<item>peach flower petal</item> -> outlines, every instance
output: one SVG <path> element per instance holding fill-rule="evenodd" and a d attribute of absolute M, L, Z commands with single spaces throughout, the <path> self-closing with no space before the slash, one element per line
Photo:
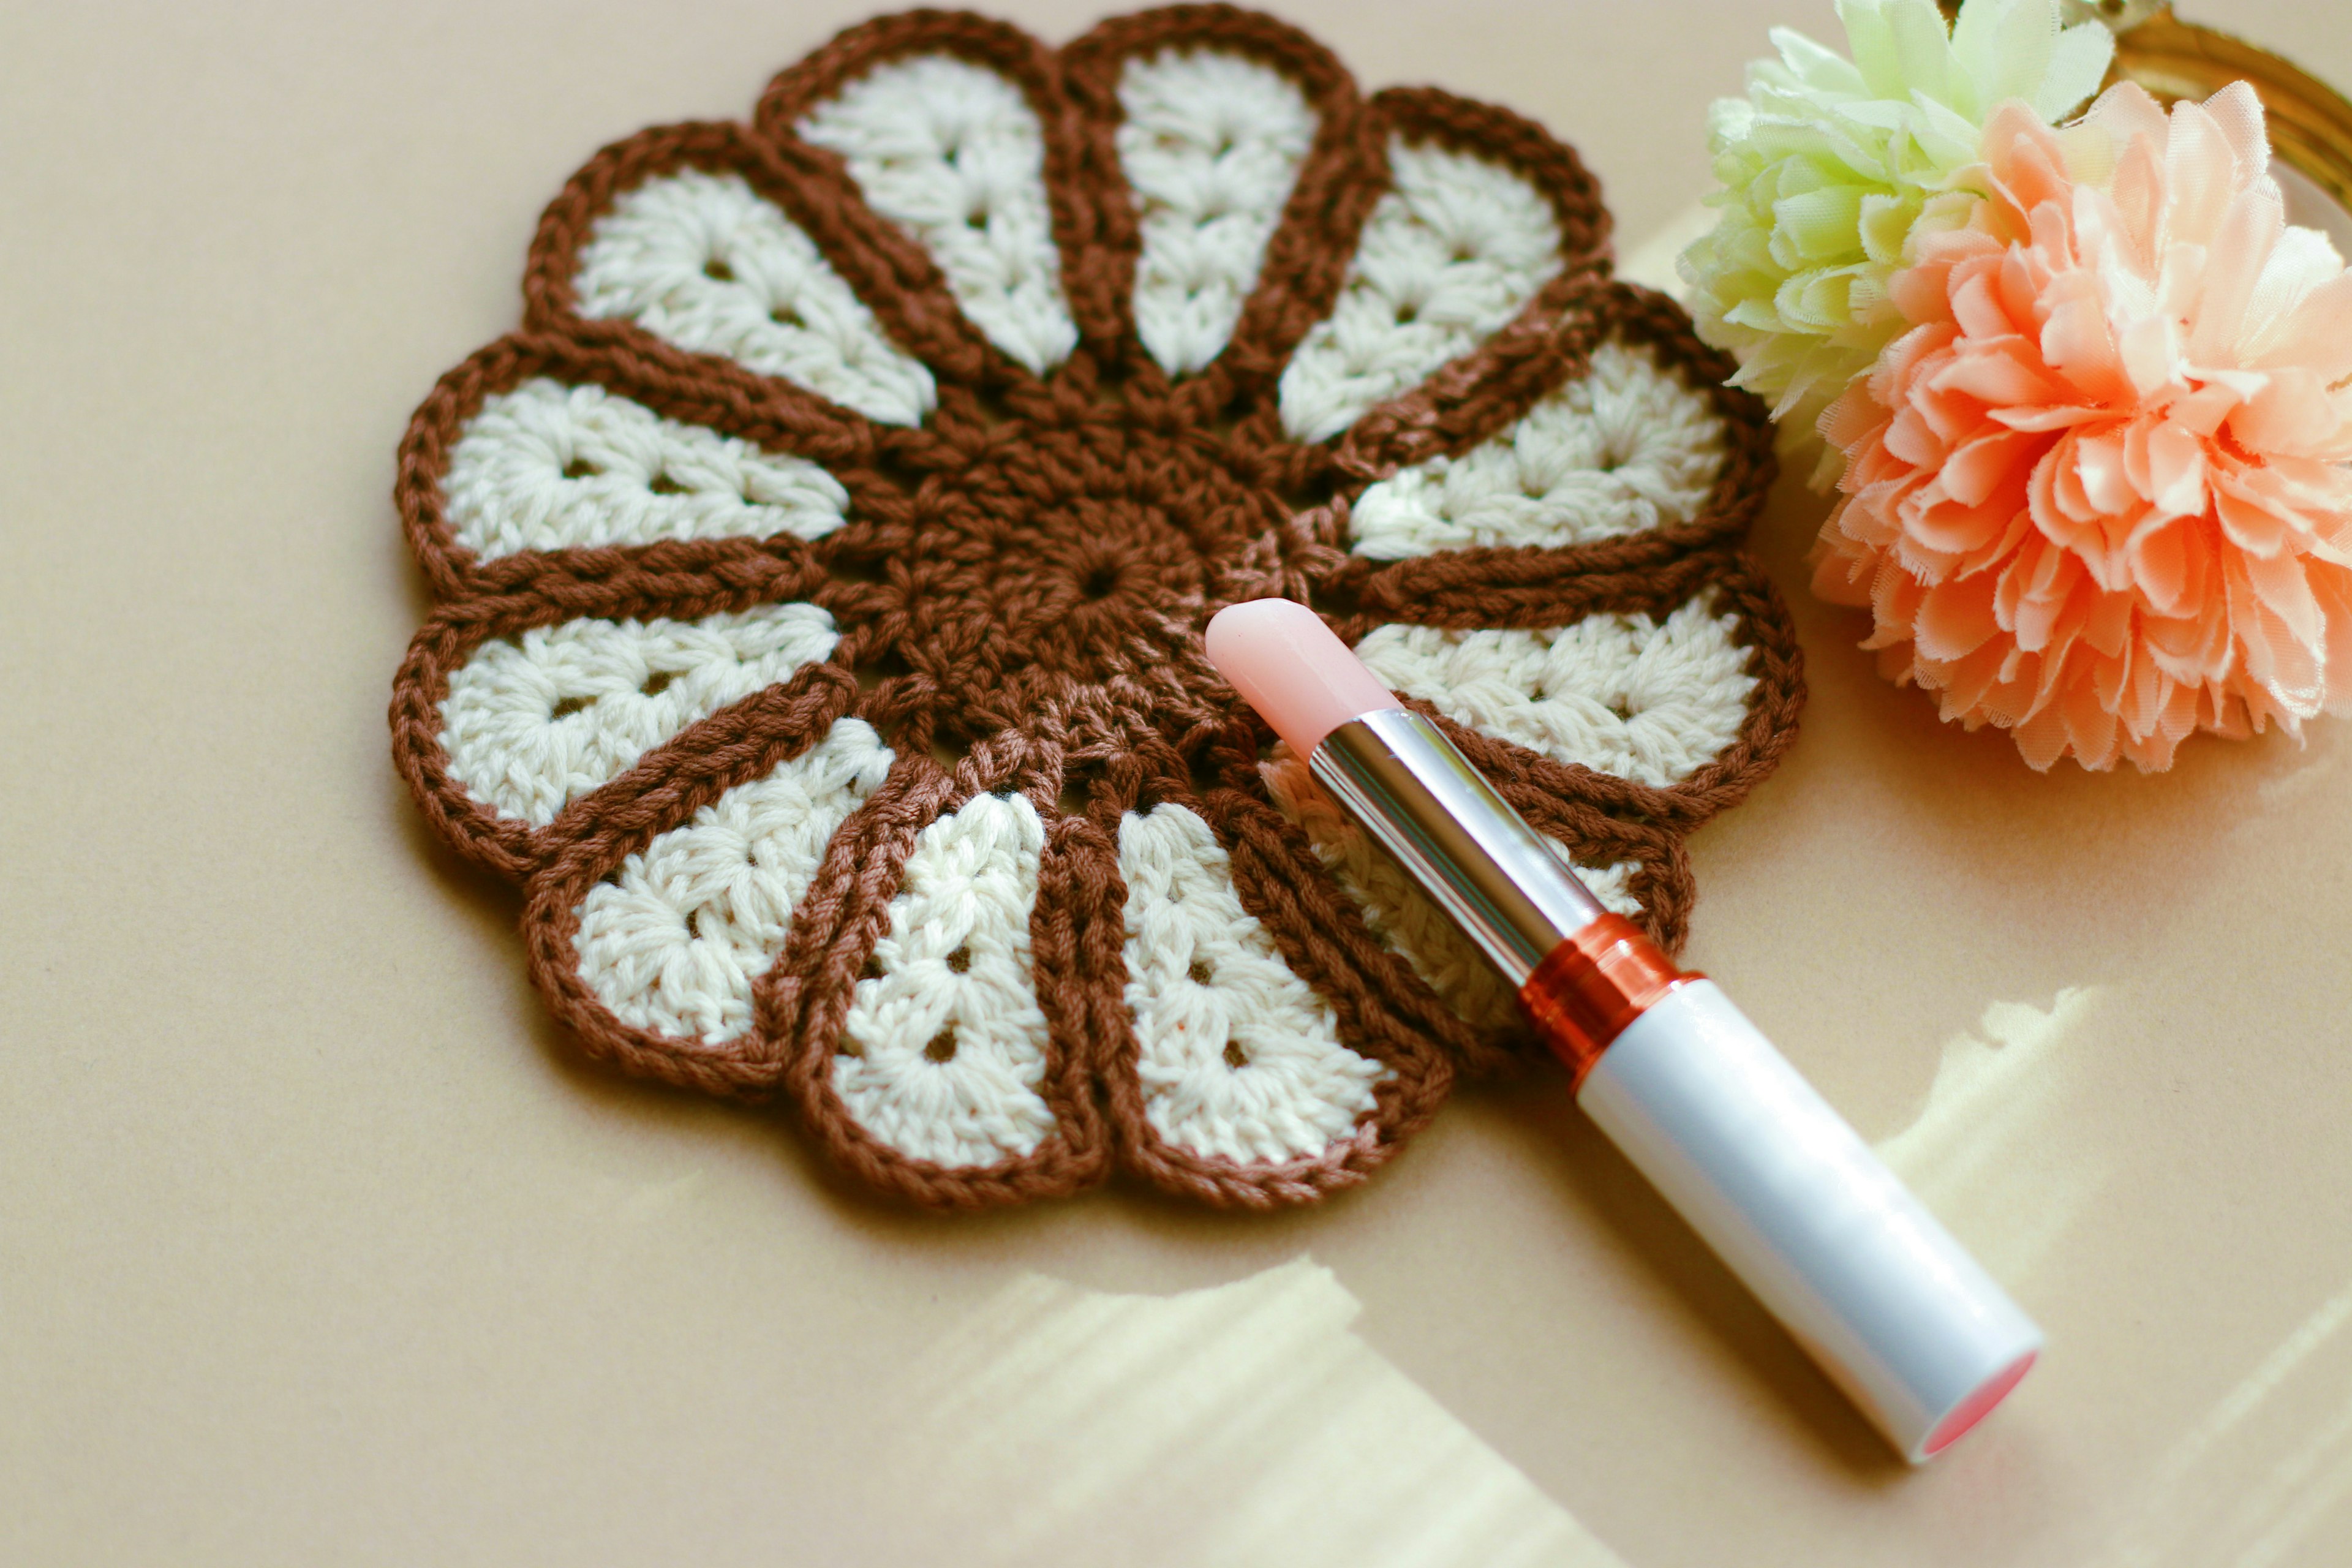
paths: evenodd
<path fill-rule="evenodd" d="M 2031 766 L 2168 768 L 2179 742 L 2200 730 L 2236 738 L 2352 706 L 2352 275 L 2321 236 L 2288 226 L 2269 164 L 2260 101 L 2242 85 L 2168 111 L 2128 84 L 2103 94 L 2079 125 L 2053 131 L 2021 102 L 2000 106 L 1985 127 L 1979 201 L 1965 225 L 1918 232 L 1887 289 L 1911 326 L 1821 419 L 1821 433 L 1844 458 L 1843 498 L 1814 550 L 1815 591 L 1835 602 L 1868 605 L 1882 670 L 1934 693 L 1947 720 L 2007 728 Z"/>

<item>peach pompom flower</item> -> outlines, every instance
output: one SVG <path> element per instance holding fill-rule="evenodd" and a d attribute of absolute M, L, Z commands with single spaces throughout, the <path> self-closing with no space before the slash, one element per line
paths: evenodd
<path fill-rule="evenodd" d="M 1818 594 L 1871 608 L 1883 670 L 1936 693 L 1946 719 L 2010 728 L 2028 763 L 2165 769 L 2193 730 L 2239 736 L 2352 706 L 2352 274 L 2322 235 L 2286 225 L 2256 96 L 2242 83 L 2168 113 L 2137 86 L 2110 89 L 2078 125 L 2055 132 L 2021 102 L 2001 106 L 1987 122 L 1981 200 L 1963 227 L 1917 234 L 1890 291 L 1911 327 L 1822 418 L 1822 435 L 1846 457 L 1842 499 L 1814 553 Z"/>

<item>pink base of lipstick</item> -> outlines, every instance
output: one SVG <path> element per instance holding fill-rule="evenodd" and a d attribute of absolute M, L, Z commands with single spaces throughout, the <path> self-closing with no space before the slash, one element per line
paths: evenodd
<path fill-rule="evenodd" d="M 1556 854 L 1432 722 L 1407 709 L 1306 605 L 1265 599 L 1225 608 L 1208 626 L 1208 657 L 1349 812 L 1452 918 L 1514 987 L 1533 1030 L 1567 1065 L 1580 1105 L 1908 1461 L 1922 1463 L 1982 1420 L 2029 1371 L 2043 1342 L 2039 1330 L 1708 979 L 1681 972 L 1630 922 L 1603 910 Z"/>

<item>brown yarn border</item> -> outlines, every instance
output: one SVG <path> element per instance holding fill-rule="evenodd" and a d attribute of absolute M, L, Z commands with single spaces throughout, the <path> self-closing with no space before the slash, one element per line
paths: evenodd
<path fill-rule="evenodd" d="M 1063 49 L 1064 83 L 1085 134 L 1097 209 L 1096 253 L 1086 265 L 1083 286 L 1106 337 L 1123 345 L 1131 374 L 1163 390 L 1170 377 L 1134 340 L 1131 297 L 1141 246 L 1137 204 L 1118 155 L 1115 135 L 1124 118 L 1118 98 L 1118 77 L 1129 61 L 1166 51 L 1213 46 L 1276 68 L 1299 86 L 1318 123 L 1231 339 L 1208 367 L 1182 380 L 1184 405 L 1199 417 L 1228 404 L 1241 387 L 1271 383 L 1300 337 L 1328 310 L 1339 289 L 1352 238 L 1386 185 L 1385 164 L 1353 78 L 1331 53 L 1301 31 L 1274 18 L 1222 5 L 1174 6 L 1107 20 Z"/>
<path fill-rule="evenodd" d="M 1109 1138 L 1092 1088 L 1096 1057 L 1085 986 L 1045 983 L 1082 973 L 1101 884 L 1082 870 L 1092 824 L 1064 816 L 1045 793 L 1049 765 L 1013 736 L 969 753 L 952 771 L 919 753 L 898 757 L 889 779 L 836 833 L 816 878 L 798 905 L 783 953 L 754 988 L 759 1031 L 783 1063 L 783 1079 L 810 1131 L 837 1163 L 874 1187 L 934 1208 L 970 1209 L 1071 1193 L 1102 1181 L 1109 1170 Z M 919 836 L 930 823 L 1009 784 L 1029 795 L 1047 830 L 1031 924 L 1033 955 L 1050 1031 L 1043 1093 L 1055 1118 L 1056 1133 L 1030 1153 L 979 1168 L 949 1167 L 908 1154 L 878 1140 L 856 1120 L 833 1087 L 832 1073 L 856 982 L 889 921 L 888 911 Z"/>
<path fill-rule="evenodd" d="M 753 128 L 803 170 L 803 199 L 845 230 L 861 230 L 861 244 L 887 258 L 898 279 L 889 297 L 893 314 L 883 317 L 906 334 L 899 340 L 927 363 L 974 385 L 1034 388 L 1038 378 L 991 342 L 961 313 L 940 271 L 917 239 L 868 210 L 843 157 L 801 138 L 794 126 L 815 103 L 879 66 L 919 53 L 945 53 L 983 67 L 1015 83 L 1037 114 L 1045 144 L 1045 173 L 1053 236 L 1065 278 L 1086 247 L 1090 217 L 1075 195 L 1082 182 L 1083 153 L 1058 104 L 1060 72 L 1055 51 L 1015 26 L 967 11 L 919 10 L 878 17 L 852 26 L 773 79 L 755 108 Z M 823 233 L 810 227 L 821 248 L 832 254 Z M 943 352 L 917 342 L 946 344 Z"/>
<path fill-rule="evenodd" d="M 842 421 L 831 405 L 787 385 L 764 382 L 735 365 L 715 382 L 692 372 L 682 376 L 631 353 L 595 352 L 558 334 L 519 332 L 498 339 L 445 374 L 413 416 L 399 447 L 394 496 L 408 543 L 439 598 L 516 591 L 541 575 L 615 571 L 646 547 L 606 546 L 589 551 L 527 552 L 485 559 L 457 542 L 448 517 L 445 484 L 454 447 L 488 400 L 541 376 L 569 385 L 594 385 L 643 405 L 663 417 L 712 428 L 780 455 L 803 458 L 834 471 L 859 469 L 874 461 L 877 434 L 865 420 Z M 770 540 L 710 542 L 741 548 L 712 552 L 712 560 L 759 553 Z"/>
<path fill-rule="evenodd" d="M 1532 763 L 1542 763 L 1553 785 L 1632 821 L 1670 824 L 1687 831 L 1743 799 L 1772 771 L 1793 740 L 1805 696 L 1802 652 L 1786 603 L 1752 556 L 1740 550 L 1706 550 L 1643 570 L 1556 574 L 1535 552 L 1496 552 L 1498 578 L 1509 568 L 1529 580 L 1511 584 L 1507 607 L 1475 608 L 1457 587 L 1430 587 L 1415 599 L 1397 594 L 1363 594 L 1358 615 L 1334 623 L 1351 644 L 1380 624 L 1409 624 L 1456 629 L 1538 629 L 1564 626 L 1598 613 L 1663 615 L 1713 589 L 1718 610 L 1738 617 L 1734 645 L 1748 649 L 1754 687 L 1737 739 L 1728 750 L 1683 781 L 1664 790 L 1616 775 L 1528 754 Z"/>
<path fill-rule="evenodd" d="M 1331 231 L 1325 248 L 1328 279 L 1319 279 L 1312 312 L 1297 321 L 1297 332 L 1268 344 L 1275 355 L 1261 381 L 1259 405 L 1239 420 L 1238 439 L 1263 451 L 1277 487 L 1295 491 L 1335 484 L 1338 500 L 1348 501 L 1378 474 L 1380 463 L 1357 447 L 1351 455 L 1348 430 L 1319 443 L 1294 442 L 1281 427 L 1276 399 L 1265 395 L 1307 329 L 1330 312 L 1371 206 L 1393 186 L 1387 150 L 1391 138 L 1458 151 L 1512 168 L 1528 179 L 1551 205 L 1560 228 L 1562 269 L 1487 342 L 1433 369 L 1409 391 L 1366 412 L 1357 423 L 1374 420 L 1376 428 L 1405 428 L 1427 418 L 1412 402 L 1421 386 L 1437 385 L 1460 393 L 1494 384 L 1499 396 L 1527 395 L 1524 386 L 1537 374 L 1526 363 L 1541 355 L 1579 298 L 1609 275 L 1611 219 L 1596 181 L 1572 150 L 1535 122 L 1507 110 L 1432 88 L 1392 88 L 1374 95 L 1365 107 L 1363 137 L 1370 145 L 1375 173 L 1355 190 L 1356 204 L 1326 220 Z"/>
<path fill-rule="evenodd" d="M 1371 936 L 1355 905 L 1338 891 L 1285 819 L 1263 800 L 1230 785 L 1242 753 L 1228 748 L 1220 758 L 1226 783 L 1203 795 L 1166 754 L 1136 758 L 1108 771 L 1091 808 L 1114 823 L 1126 813 L 1171 803 L 1202 818 L 1228 856 L 1234 885 L 1244 910 L 1262 921 L 1287 964 L 1334 1010 L 1346 1045 L 1391 1068 L 1351 1134 L 1316 1154 L 1275 1163 L 1241 1162 L 1184 1149 L 1167 1141 L 1150 1123 L 1139 1070 L 1140 1047 L 1124 1001 L 1124 883 L 1114 855 L 1103 869 L 1118 890 L 1118 946 L 1106 953 L 1092 984 L 1107 1002 L 1110 1032 L 1101 1039 L 1100 1080 L 1124 1166 L 1159 1185 L 1219 1206 L 1257 1208 L 1307 1202 L 1360 1183 L 1387 1161 L 1433 1116 L 1451 1088 L 1453 1067 L 1431 1038 L 1468 1036 L 1465 1026 L 1423 991 L 1401 960 Z"/>
<path fill-rule="evenodd" d="M 833 154 L 793 142 L 775 142 L 734 122 L 699 122 L 654 128 L 606 147 L 576 174 L 543 214 L 526 264 L 525 329 L 607 349 L 657 378 L 705 379 L 717 385 L 755 386 L 875 437 L 891 427 L 792 384 L 762 377 L 719 356 L 679 349 L 629 321 L 582 315 L 575 283 L 580 256 L 596 224 L 626 191 L 688 168 L 739 176 L 803 230 L 898 348 L 927 364 L 936 377 L 979 382 L 1034 380 L 987 342 L 957 309 L 935 265 L 918 243 L 862 205 Z"/>
<path fill-rule="evenodd" d="M 572 1029 L 588 1055 L 639 1075 L 715 1094 L 759 1100 L 771 1092 L 785 1067 L 777 1044 L 754 1024 L 740 1037 L 713 1045 L 668 1037 L 625 1023 L 611 1012 L 580 976 L 576 941 L 583 901 L 593 886 L 613 875 L 625 859 L 744 782 L 763 776 L 814 746 L 848 705 L 856 681 L 835 666 L 818 666 L 723 710 L 677 736 L 614 783 L 572 803 L 545 832 L 544 861 L 527 889 L 522 925 L 530 975 L 555 1016 Z"/>
<path fill-rule="evenodd" d="M 799 548 L 769 552 L 709 549 L 706 541 L 646 546 L 618 562 L 599 552 L 573 552 L 567 563 L 552 563 L 520 592 L 474 594 L 442 604 L 415 636 L 396 678 L 391 712 L 394 764 L 430 823 L 461 854 L 506 878 L 521 879 L 546 858 L 552 825 L 538 831 L 476 799 L 450 773 L 439 707 L 448 695 L 451 675 L 486 642 L 583 616 L 623 619 L 659 616 L 686 619 L 805 596 L 823 573 Z M 695 722 L 645 755 L 630 773 L 660 767 L 725 734 L 708 727 L 763 696 L 756 694 Z M 603 789 L 622 787 L 618 777 Z"/>

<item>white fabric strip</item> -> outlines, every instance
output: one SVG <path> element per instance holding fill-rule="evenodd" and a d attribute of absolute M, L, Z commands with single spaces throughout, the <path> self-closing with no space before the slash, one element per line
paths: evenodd
<path fill-rule="evenodd" d="M 907 862 L 902 888 L 888 908 L 889 928 L 875 947 L 872 976 L 857 982 L 833 1072 L 833 1086 L 850 1113 L 877 1139 L 905 1154 L 952 1168 L 983 1167 L 1032 1152 L 1053 1132 L 1055 1118 L 1043 1095 L 1050 1032 L 1036 995 L 1030 932 L 1045 837 L 1038 813 L 1024 796 L 982 795 L 923 829 Z"/>
<path fill-rule="evenodd" d="M 1505 325 L 1563 268 L 1559 226 L 1542 192 L 1519 173 L 1467 153 L 1409 143 L 1400 137 L 1389 148 L 1394 187 L 1380 200 L 1368 220 L 1331 316 L 1307 331 L 1281 378 L 1278 396 L 1284 427 L 1294 439 L 1320 442 L 1344 430 L 1374 404 L 1409 390 L 1433 371 L 1475 348 Z"/>
<path fill-rule="evenodd" d="M 680 348 L 730 359 L 759 374 L 783 378 L 880 422 L 919 426 L 935 403 L 935 386 L 929 369 L 891 344 L 877 321 L 801 228 L 736 174 L 685 169 L 625 191 L 595 224 L 575 275 L 580 310 L 585 317 L 626 319 Z"/>
<path fill-rule="evenodd" d="M 783 534 L 817 539 L 841 525 L 850 498 L 838 481 L 811 461 L 770 453 L 738 438 L 659 416 L 642 405 L 594 385 L 571 386 L 539 377 L 487 398 L 452 448 L 445 487 L 448 516 L 457 542 L 485 560 L 530 551 Z"/>
<path fill-rule="evenodd" d="M 1358 644 L 1357 654 L 1391 689 L 1430 703 L 1454 721 L 1553 758 L 1663 788 L 1680 783 L 1736 742 L 1757 678 L 1748 672 L 1750 651 L 1738 643 L 1738 618 L 1715 613 L 1712 589 L 1655 621 L 1646 614 L 1600 613 L 1567 626 L 1548 629 L 1452 631 L 1394 624 L 1378 626 Z"/>
<path fill-rule="evenodd" d="M 1125 118 L 1116 132 L 1118 153 L 1139 212 L 1141 247 L 1132 300 L 1138 334 L 1148 353 L 1172 375 L 1198 372 L 1222 353 L 1258 279 L 1264 255 L 1317 131 L 1317 120 L 1301 89 L 1276 69 L 1257 61 L 1212 51 L 1172 48 L 1126 63 L 1118 89 Z"/>
<path fill-rule="evenodd" d="M 1352 549 L 1359 554 L 1389 561 L 1464 547 L 1567 546 L 1686 522 L 1698 514 L 1721 471 L 1725 458 L 1723 424 L 1704 395 L 1660 361 L 1654 349 L 1611 341 L 1592 351 L 1590 374 L 1547 395 L 1514 426 L 1464 455 L 1412 465 L 1368 489 L 1351 510 Z"/>
<path fill-rule="evenodd" d="M 1044 139 L 1036 114 L 1017 85 L 979 64 L 944 55 L 911 58 L 877 66 L 811 110 L 795 128 L 802 138 L 841 153 L 869 207 L 912 236 L 932 258 L 965 315 L 997 346 L 1034 373 L 1062 363 L 1076 345 L 1076 333 L 1061 285 L 1044 171 Z"/>
<path fill-rule="evenodd" d="M 830 616 L 814 604 L 787 603 L 688 621 L 577 619 L 485 642 L 451 676 L 448 694 L 439 705 L 449 772 L 474 798 L 503 816 L 544 827 L 568 802 L 620 776 L 645 752 L 701 719 L 830 655 L 837 640 Z"/>
<path fill-rule="evenodd" d="M 1340 1043 L 1333 1011 L 1283 961 L 1270 935 L 1243 906 L 1232 882 L 1227 857 L 1205 821 L 1183 807 L 1164 803 L 1145 815 L 1129 813 L 1119 826 L 1119 864 L 1127 887 L 1127 999 L 1134 1016 L 1147 1119 L 1167 1142 L 1195 1153 L 1248 1163 L 1275 1163 L 1317 1154 L 1346 1137 L 1375 1105 L 1374 1089 L 1389 1069 Z"/>
<path fill-rule="evenodd" d="M 1359 907 L 1372 934 L 1399 954 L 1452 1010 L 1480 1031 L 1493 1036 L 1517 1026 L 1518 1016 L 1514 994 L 1493 967 L 1452 921 L 1313 780 L 1305 763 L 1283 743 L 1260 769 L 1273 802 L 1307 834 L 1318 858 Z M 1636 919 L 1642 909 L 1630 889 L 1637 862 L 1622 861 L 1595 868 L 1573 862 L 1563 847 L 1554 847 L 1606 910 Z"/>
<path fill-rule="evenodd" d="M 576 947 L 580 975 L 597 997 L 623 1022 L 673 1038 L 717 1044 L 740 1037 L 751 1026 L 752 984 L 772 963 L 784 942 L 794 905 L 812 881 L 835 828 L 887 776 L 892 752 L 863 721 L 845 718 L 818 745 L 760 780 L 737 786 L 625 860 L 615 877 L 592 888 L 581 905 Z"/>

